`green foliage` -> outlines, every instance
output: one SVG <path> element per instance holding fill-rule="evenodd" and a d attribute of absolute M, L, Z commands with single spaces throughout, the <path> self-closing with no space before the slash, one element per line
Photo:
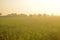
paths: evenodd
<path fill-rule="evenodd" d="M 60 40 L 60 17 L 59 17 L 51 16 L 53 17 L 49 16 L 45 17 L 44 16 L 38 17 L 20 17 L 16 16 L 18 17 L 0 17 L 0 40 Z"/>

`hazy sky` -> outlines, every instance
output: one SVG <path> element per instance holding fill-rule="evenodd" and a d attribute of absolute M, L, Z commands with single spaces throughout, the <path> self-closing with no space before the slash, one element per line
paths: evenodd
<path fill-rule="evenodd" d="M 45 13 L 49 14 L 54 13 L 58 15 L 60 14 L 60 0 L 0 0 L 0 12 L 4 14 L 13 13 L 19 13 L 17 14 L 22 13 L 27 13 L 25 14 L 32 13 Z"/>

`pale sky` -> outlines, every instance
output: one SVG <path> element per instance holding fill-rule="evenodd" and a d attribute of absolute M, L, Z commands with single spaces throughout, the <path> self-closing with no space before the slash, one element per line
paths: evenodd
<path fill-rule="evenodd" d="M 45 13 L 50 14 L 54 13 L 55 14 L 60 15 L 60 0 L 0 0 L 0 12 L 4 14 L 16 13 L 20 14 L 18 13 L 27 13 L 25 14 L 34 13 L 43 13 L 41 14 Z"/>

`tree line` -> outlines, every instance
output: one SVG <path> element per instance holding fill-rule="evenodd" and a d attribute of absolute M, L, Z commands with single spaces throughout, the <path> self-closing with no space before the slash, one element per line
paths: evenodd
<path fill-rule="evenodd" d="M 47 13 L 41 14 L 32 14 L 26 15 L 28 14 L 24 14 L 20 13 L 22 14 L 12 13 L 11 14 L 3 15 L 6 16 L 49 16 L 51 15 L 45 14 Z M 3 13 L 0 13 L 0 17 L 2 14 Z M 51 16 L 53 16 L 55 15 L 52 14 Z"/>

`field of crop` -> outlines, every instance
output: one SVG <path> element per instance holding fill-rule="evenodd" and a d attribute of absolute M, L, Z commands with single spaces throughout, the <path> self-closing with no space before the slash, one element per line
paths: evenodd
<path fill-rule="evenodd" d="M 43 16 L 39 17 L 0 17 L 0 40 L 60 40 L 60 17 L 56 16 Z"/>

